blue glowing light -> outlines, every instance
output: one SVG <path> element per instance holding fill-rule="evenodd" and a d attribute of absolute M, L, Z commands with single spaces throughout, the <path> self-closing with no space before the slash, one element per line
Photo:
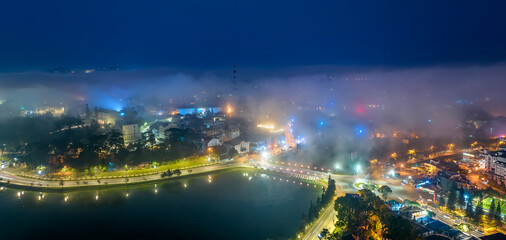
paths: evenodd
<path fill-rule="evenodd" d="M 123 113 L 122 111 L 120 114 L 121 117 L 124 117 L 125 115 L 124 111 Z"/>
<path fill-rule="evenodd" d="M 324 124 L 323 120 L 322 122 L 321 120 L 319 123 L 320 126 L 323 126 Z"/>

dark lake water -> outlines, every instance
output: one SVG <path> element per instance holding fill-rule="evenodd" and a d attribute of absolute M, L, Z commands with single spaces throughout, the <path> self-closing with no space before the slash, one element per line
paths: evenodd
<path fill-rule="evenodd" d="M 94 190 L 66 193 L 46 193 L 42 195 L 38 192 L 21 191 L 14 189 L 7 189 L 0 192 L 0 239 L 186 239 L 287 239 L 296 231 L 299 225 L 302 213 L 308 210 L 310 201 L 315 201 L 322 189 L 306 183 L 300 184 L 300 180 L 287 178 L 266 174 L 245 170 L 234 170 L 211 174 L 211 183 L 208 175 L 201 175 L 152 184 L 101 190 Z"/>

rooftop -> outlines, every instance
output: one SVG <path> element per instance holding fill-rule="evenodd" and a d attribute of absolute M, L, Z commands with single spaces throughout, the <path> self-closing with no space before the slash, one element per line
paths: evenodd
<path fill-rule="evenodd" d="M 480 238 L 480 239 L 487 240 L 506 240 L 506 235 L 505 235 L 501 233 L 496 233 L 494 234 L 481 237 Z"/>

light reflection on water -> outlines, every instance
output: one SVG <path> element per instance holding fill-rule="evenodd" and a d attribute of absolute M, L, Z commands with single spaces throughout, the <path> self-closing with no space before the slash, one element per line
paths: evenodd
<path fill-rule="evenodd" d="M 242 170 L 233 171 L 175 179 L 170 181 L 151 184 L 61 193 L 46 193 L 7 189 L 0 192 L 0 210 L 3 216 L 0 220 L 0 229 L 5 239 L 22 239 L 40 237 L 71 236 L 75 239 L 85 239 L 96 238 L 97 234 L 106 238 L 116 238 L 122 236 L 128 238 L 136 237 L 160 239 L 237 239 L 238 234 L 243 239 L 264 239 L 268 237 L 278 239 L 288 238 L 298 228 L 302 213 L 307 211 L 310 201 L 314 201 L 321 192 L 320 188 L 296 179 L 279 177 Z M 83 232 L 83 228 L 88 229 L 93 228 L 96 232 Z M 21 231 L 27 228 L 34 231 Z M 248 231 L 247 237 L 241 235 Z M 199 232 L 193 229 L 198 226 Z"/>

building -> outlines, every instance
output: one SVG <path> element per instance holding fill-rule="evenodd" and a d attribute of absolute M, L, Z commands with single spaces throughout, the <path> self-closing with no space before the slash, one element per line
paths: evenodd
<path fill-rule="evenodd" d="M 85 119 L 85 124 L 90 125 L 92 120 L 96 120 L 99 125 L 113 127 L 121 121 L 122 117 L 122 113 L 113 110 L 101 109 L 95 108 L 94 112 L 89 111 L 88 107 L 87 107 Z"/>
<path fill-rule="evenodd" d="M 240 136 L 240 130 L 238 126 L 230 126 L 229 130 L 227 132 L 227 137 L 230 139 L 234 139 Z"/>
<path fill-rule="evenodd" d="M 412 205 L 411 205 L 400 209 L 399 213 L 400 215 L 409 219 L 413 219 L 416 220 L 416 219 L 425 217 L 427 215 L 427 211 L 419 207 Z"/>
<path fill-rule="evenodd" d="M 204 115 L 217 113 L 222 111 L 222 108 L 220 107 L 201 107 L 199 108 L 180 108 L 177 110 L 179 114 L 184 115 L 191 114 Z"/>
<path fill-rule="evenodd" d="M 248 153 L 246 152 L 250 151 L 250 142 L 242 138 L 236 138 L 234 139 L 223 143 L 227 148 L 228 149 L 234 148 L 239 154 Z"/>
<path fill-rule="evenodd" d="M 164 141 L 162 140 L 167 139 L 171 136 L 168 136 L 167 132 L 169 129 L 178 128 L 177 124 L 173 123 L 171 123 L 165 126 L 159 126 L 157 133 L 158 133 L 157 136 L 156 136 L 159 141 Z"/>
<path fill-rule="evenodd" d="M 404 207 L 404 204 L 401 203 L 395 200 L 388 200 L 390 201 L 386 201 L 385 203 L 390 210 L 394 212 L 396 212 L 400 211 L 400 209 Z"/>
<path fill-rule="evenodd" d="M 138 124 L 128 124 L 122 126 L 123 136 L 125 146 L 136 143 L 137 142 L 141 139 L 141 135 L 140 130 L 138 126 Z"/>
<path fill-rule="evenodd" d="M 51 114 L 54 117 L 61 117 L 65 112 L 65 108 L 63 107 L 39 107 L 41 108 L 36 108 L 36 109 L 35 113 L 39 115 Z"/>
<path fill-rule="evenodd" d="M 248 137 L 254 147 L 253 151 L 260 151 L 266 148 L 273 148 L 284 147 L 286 144 L 285 137 L 285 133 L 284 129 L 276 129 L 272 126 L 258 125 L 257 129 L 252 133 Z"/>
<path fill-rule="evenodd" d="M 436 177 L 438 182 L 437 183 L 440 188 L 441 188 L 443 192 L 449 192 L 452 188 L 454 186 L 458 189 L 469 189 L 473 187 L 474 187 L 468 179 L 463 175 L 456 173 L 448 171 L 439 171 Z"/>
<path fill-rule="evenodd" d="M 204 139 L 207 143 L 207 147 L 217 147 L 222 145 L 221 141 L 219 141 L 221 140 L 212 136 L 207 136 L 209 137 L 205 137 Z"/>
<path fill-rule="evenodd" d="M 486 154 L 484 154 L 485 158 L 485 162 L 486 168 L 487 171 L 498 184 L 502 185 L 506 185 L 506 148 L 501 148 L 497 151 L 491 151 Z"/>

